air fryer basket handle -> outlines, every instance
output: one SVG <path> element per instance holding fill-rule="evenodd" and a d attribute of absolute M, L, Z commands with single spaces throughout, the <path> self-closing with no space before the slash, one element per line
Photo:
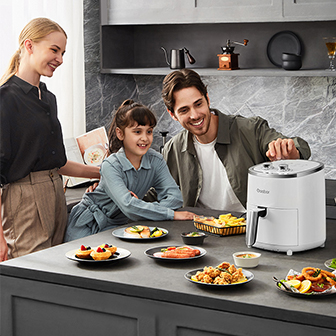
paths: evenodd
<path fill-rule="evenodd" d="M 258 224 L 258 218 L 261 217 L 265 217 L 268 210 L 264 207 L 257 207 L 259 208 L 255 210 L 251 210 L 250 209 L 247 223 L 246 242 L 248 248 L 249 248 L 255 243 L 256 239 Z"/>

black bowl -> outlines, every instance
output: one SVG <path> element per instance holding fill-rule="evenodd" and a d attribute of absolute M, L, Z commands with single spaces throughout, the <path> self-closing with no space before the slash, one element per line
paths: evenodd
<path fill-rule="evenodd" d="M 181 234 L 181 236 L 183 240 L 184 243 L 188 245 L 202 245 L 204 241 L 204 239 L 208 236 L 204 233 L 195 231 L 196 234 L 197 232 L 197 235 L 193 236 L 189 236 L 187 235 L 193 232 L 185 232 Z"/>
<path fill-rule="evenodd" d="M 301 68 L 302 64 L 301 60 L 297 61 L 283 61 L 282 64 L 283 69 L 288 70 L 299 70 Z"/>
<path fill-rule="evenodd" d="M 285 61 L 301 61 L 301 56 L 296 54 L 290 53 L 283 53 L 282 56 L 282 60 Z"/>

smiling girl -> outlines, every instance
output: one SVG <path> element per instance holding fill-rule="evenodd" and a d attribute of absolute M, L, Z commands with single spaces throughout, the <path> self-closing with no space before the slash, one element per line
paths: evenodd
<path fill-rule="evenodd" d="M 62 182 L 60 174 L 71 176 L 95 178 L 100 177 L 98 168 L 81 164 L 67 160 L 64 147 L 61 126 L 57 117 L 57 106 L 55 97 L 40 80 L 41 76 L 52 77 L 55 70 L 62 64 L 67 42 L 67 36 L 64 30 L 55 22 L 46 18 L 37 18 L 29 22 L 20 33 L 19 40 L 19 48 L 13 56 L 6 72 L 0 80 L 0 180 L 1 193 L 0 240 L 0 261 L 30 253 L 58 244 L 62 242 L 67 221 L 67 210 Z"/>
<path fill-rule="evenodd" d="M 156 119 L 153 113 L 146 107 L 127 99 L 116 112 L 109 131 L 109 155 L 103 162 L 101 168 L 101 179 L 97 188 L 92 192 L 85 194 L 81 202 L 73 208 L 69 218 L 69 222 L 64 241 L 69 241 L 125 224 L 130 219 L 134 221 L 141 220 L 151 220 L 155 221 L 166 220 L 193 220 L 194 213 L 184 211 L 174 211 L 182 206 L 183 201 L 180 190 L 171 176 L 162 155 L 150 148 L 153 140 L 153 129 L 156 125 Z M 146 193 L 152 186 L 156 189 L 158 202 L 149 203 L 142 200 Z"/>

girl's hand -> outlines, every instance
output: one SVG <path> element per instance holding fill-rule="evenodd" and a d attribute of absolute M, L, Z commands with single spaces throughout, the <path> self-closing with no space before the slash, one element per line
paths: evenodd
<path fill-rule="evenodd" d="M 100 182 L 95 182 L 95 183 L 87 188 L 85 192 L 93 192 L 97 187 L 99 183 Z"/>
<path fill-rule="evenodd" d="M 187 211 L 175 211 L 174 214 L 174 220 L 193 220 L 195 215 L 194 213 Z"/>
<path fill-rule="evenodd" d="M 129 190 L 129 191 L 133 197 L 137 198 L 138 200 L 138 196 L 133 192 Z"/>

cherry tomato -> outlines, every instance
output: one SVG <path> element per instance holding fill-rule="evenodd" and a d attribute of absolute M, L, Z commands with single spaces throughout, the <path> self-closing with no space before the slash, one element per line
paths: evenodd
<path fill-rule="evenodd" d="M 167 249 L 168 251 L 173 250 L 177 249 L 175 248 L 177 247 L 168 247 Z"/>

